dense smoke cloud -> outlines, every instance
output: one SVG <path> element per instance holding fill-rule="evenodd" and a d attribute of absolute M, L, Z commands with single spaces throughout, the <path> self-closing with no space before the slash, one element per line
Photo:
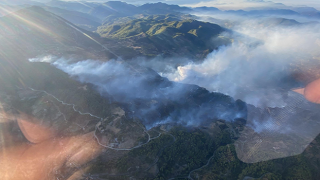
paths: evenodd
<path fill-rule="evenodd" d="M 121 103 L 126 110 L 128 116 L 140 118 L 144 124 L 148 129 L 159 124 L 164 124 L 171 123 L 195 127 L 206 124 L 218 119 L 223 119 L 231 122 L 237 118 L 246 118 L 246 107 L 244 103 L 240 101 L 236 101 L 229 97 L 219 93 L 211 93 L 203 88 L 197 86 L 171 82 L 167 79 L 160 76 L 154 71 L 150 69 L 116 60 L 105 62 L 90 60 L 75 62 L 71 60 L 49 56 L 45 57 L 30 59 L 31 62 L 48 62 L 69 74 L 81 82 L 90 83 L 94 85 L 101 94 L 110 100 Z"/>
<path fill-rule="evenodd" d="M 192 63 L 183 66 L 179 66 L 176 70 L 170 73 L 164 73 L 163 75 L 174 81 L 183 83 L 196 84 L 211 91 L 219 92 L 230 95 L 236 99 L 240 99 L 250 104 L 261 107 L 281 107 L 285 106 L 282 89 L 286 91 L 291 88 L 299 86 L 293 79 L 292 74 L 294 64 L 303 63 L 320 57 L 319 47 L 320 49 L 320 34 L 318 25 L 299 25 L 289 26 L 275 25 L 266 20 L 262 24 L 261 20 L 255 19 L 249 19 L 243 20 L 243 17 L 241 23 L 235 24 L 233 29 L 236 33 L 225 35 L 234 40 L 231 46 L 222 47 L 208 55 L 206 59 L 200 64 Z M 237 20 L 241 19 L 238 16 Z"/>

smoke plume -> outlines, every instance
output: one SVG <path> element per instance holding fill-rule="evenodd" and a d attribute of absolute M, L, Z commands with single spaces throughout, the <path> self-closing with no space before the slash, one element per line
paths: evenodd
<path fill-rule="evenodd" d="M 92 60 L 88 60 L 76 62 L 62 58 L 47 56 L 46 57 L 30 59 L 31 62 L 48 62 L 67 73 L 81 82 L 89 83 L 93 84 L 102 95 L 112 101 L 121 103 L 126 110 L 128 116 L 140 118 L 146 127 L 150 128 L 160 124 L 164 124 L 171 123 L 194 127 L 206 124 L 218 119 L 222 119 L 232 121 L 238 118 L 245 118 L 246 114 L 246 107 L 243 102 L 234 100 L 230 97 L 219 93 L 211 93 L 205 89 L 198 86 L 172 82 L 167 79 L 160 76 L 151 69 L 115 60 L 104 62 Z"/>
<path fill-rule="evenodd" d="M 190 63 L 186 65 L 178 66 L 175 71 L 160 73 L 164 76 L 173 81 L 191 84 L 195 84 L 214 92 L 220 92 L 231 96 L 236 99 L 240 99 L 250 104 L 260 107 L 283 107 L 286 105 L 283 99 L 283 93 L 295 87 L 299 87 L 299 83 L 294 80 L 292 75 L 296 64 L 302 65 L 310 61 L 318 61 L 320 54 L 320 38 L 319 25 L 313 24 L 295 24 L 290 26 L 278 24 L 274 24 L 274 20 L 265 18 L 263 22 L 261 19 L 247 19 L 236 17 L 237 24 L 233 26 L 233 33 L 224 35 L 233 40 L 232 44 L 228 46 L 222 47 L 208 55 L 206 59 L 201 63 Z"/>

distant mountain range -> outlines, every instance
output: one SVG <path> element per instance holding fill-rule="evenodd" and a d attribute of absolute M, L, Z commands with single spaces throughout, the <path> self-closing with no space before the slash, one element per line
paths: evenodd
<path fill-rule="evenodd" d="M 53 1 L 45 2 L 41 3 L 37 1 L 27 0 L 5 0 L 0 2 L 0 5 L 32 5 L 47 6 L 61 8 L 66 10 L 77 11 L 90 14 L 103 19 L 107 16 L 113 14 L 123 15 L 146 14 L 165 14 L 177 12 L 207 12 L 216 13 L 220 12 L 227 13 L 234 13 L 240 15 L 247 15 L 251 16 L 262 15 L 267 13 L 277 15 L 295 15 L 308 17 L 313 18 L 320 18 L 320 13 L 317 9 L 310 7 L 295 7 L 287 6 L 283 4 L 279 3 L 275 3 L 271 6 L 256 8 L 246 8 L 242 10 L 232 11 L 234 10 L 222 11 L 217 8 L 213 7 L 199 7 L 193 8 L 187 7 L 183 7 L 176 5 L 171 5 L 164 3 L 160 2 L 156 3 L 148 3 L 140 6 L 136 6 L 123 2 L 119 1 L 97 2 L 89 2 L 83 1 L 81 2 L 73 1 L 51 0 Z"/>
<path fill-rule="evenodd" d="M 304 7 L 291 7 L 282 5 L 277 8 L 272 8 L 240 10 L 230 10 L 224 11 L 214 7 L 199 7 L 193 8 L 187 7 L 183 7 L 176 5 L 170 5 L 163 3 L 150 3 L 139 6 L 135 6 L 124 2 L 116 1 L 110 1 L 102 3 L 94 2 L 87 2 L 67 1 L 53 0 L 49 2 L 41 4 L 40 3 L 26 2 L 25 4 L 42 6 L 49 11 L 54 13 L 87 30 L 92 31 L 96 30 L 98 26 L 107 21 L 114 20 L 125 17 L 133 18 L 137 18 L 141 15 L 170 14 L 185 13 L 183 14 L 198 13 L 208 13 L 220 15 L 230 15 L 249 16 L 256 17 L 269 15 L 280 16 L 296 16 L 308 18 L 315 20 L 320 18 L 320 12 L 314 8 Z"/>
<path fill-rule="evenodd" d="M 293 7 L 282 5 L 276 6 L 273 8 L 266 8 L 254 9 L 254 8 L 242 10 L 228 10 L 224 11 L 214 7 L 199 7 L 193 8 L 187 7 L 183 7 L 176 5 L 171 5 L 159 2 L 160 3 L 150 3 L 139 6 L 135 6 L 127 3 L 118 1 L 98 2 L 85 2 L 53 0 L 46 3 L 41 3 L 30 1 L 17 1 L 3 2 L 2 4 L 6 7 L 0 9 L 0 16 L 19 9 L 33 5 L 41 6 L 45 9 L 67 20 L 81 28 L 90 31 L 96 31 L 99 26 L 119 21 L 122 22 L 126 22 L 129 20 L 138 19 L 149 15 L 184 14 L 198 14 L 196 13 L 219 15 L 225 16 L 226 15 L 231 15 L 247 17 L 259 17 L 276 16 L 281 18 L 292 19 L 289 17 L 298 17 L 308 19 L 311 23 L 320 19 L 320 12 L 314 8 L 310 7 Z M 9 11 L 3 11 L 3 9 L 7 9 Z"/>

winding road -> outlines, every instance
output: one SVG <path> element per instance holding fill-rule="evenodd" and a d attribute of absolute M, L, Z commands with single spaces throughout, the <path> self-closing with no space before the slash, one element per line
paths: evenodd
<path fill-rule="evenodd" d="M 113 148 L 113 147 L 101 144 L 100 140 L 99 139 L 96 135 L 97 129 L 97 125 L 95 128 L 94 136 L 98 143 L 100 145 L 106 148 L 119 151 L 129 151 L 143 146 L 147 144 L 151 141 L 158 138 L 163 134 L 161 133 L 159 133 L 159 135 L 155 137 L 151 138 L 150 134 L 146 130 L 146 129 L 142 127 L 138 124 L 138 126 L 142 128 L 144 132 L 148 135 L 148 139 L 147 142 L 131 148 Z M 103 119 L 103 118 L 92 114 L 87 112 L 82 112 L 76 109 L 76 105 L 74 104 L 72 104 L 66 103 L 55 96 L 51 94 L 46 91 L 42 90 L 37 90 L 29 87 L 30 90 L 37 92 L 42 92 L 49 96 L 53 98 L 57 101 L 64 105 L 71 106 L 72 106 L 73 110 L 81 115 L 88 115 L 95 118 L 99 119 L 101 122 Z M 66 116 L 62 113 L 64 117 Z M 62 112 L 59 109 L 60 113 Z M 21 87 L 20 89 L 22 89 Z"/>

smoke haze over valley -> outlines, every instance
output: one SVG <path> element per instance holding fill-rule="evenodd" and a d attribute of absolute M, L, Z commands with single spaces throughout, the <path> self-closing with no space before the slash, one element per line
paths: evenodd
<path fill-rule="evenodd" d="M 215 119 L 223 119 L 231 121 L 237 118 L 245 118 L 246 113 L 244 104 L 240 102 L 236 102 L 231 98 L 219 93 L 210 93 L 204 89 L 194 85 L 188 85 L 177 83 L 173 83 L 162 77 L 152 70 L 118 61 L 114 60 L 103 62 L 89 60 L 68 64 L 68 60 L 62 58 L 58 59 L 50 56 L 42 59 L 31 59 L 32 62 L 40 61 L 45 62 L 51 62 L 53 65 L 69 74 L 81 82 L 90 83 L 94 84 L 100 93 L 112 101 L 120 102 L 131 111 L 128 112 L 131 116 L 140 118 L 149 129 L 160 124 L 172 123 L 195 127 L 206 124 Z"/>
<path fill-rule="evenodd" d="M 0 2 L 0 160 L 0 179 L 62 179 L 66 180 L 99 179 L 158 179 L 238 179 L 242 180 L 257 179 L 320 179 L 319 153 L 320 145 L 320 100 L 320 11 L 316 1 L 266 1 L 262 0 L 220 1 L 181 1 L 177 0 L 161 2 L 143 1 L 41 1 L 14 0 Z M 7 171 L 14 166 L 19 167 L 15 172 Z"/>

